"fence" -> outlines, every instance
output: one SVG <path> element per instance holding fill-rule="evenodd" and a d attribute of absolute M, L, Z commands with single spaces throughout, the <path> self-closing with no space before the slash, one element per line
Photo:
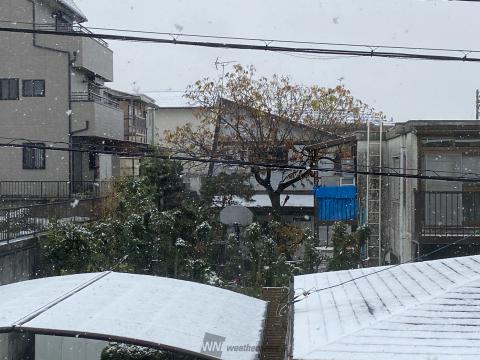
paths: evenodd
<path fill-rule="evenodd" d="M 96 219 L 96 208 L 100 203 L 100 199 L 90 199 L 88 200 L 79 200 L 58 202 L 18 207 L 12 208 L 0 209 L 0 242 L 6 242 L 26 236 L 31 236 L 46 231 L 49 225 L 52 221 L 69 222 L 86 222 Z"/>
<path fill-rule="evenodd" d="M 120 109 L 119 104 L 118 102 L 109 98 L 96 93 L 92 91 L 87 91 L 89 92 L 73 92 L 72 95 L 72 101 L 75 102 L 93 102 L 115 109 Z"/>
<path fill-rule="evenodd" d="M 0 198 L 7 199 L 67 199 L 72 197 L 91 198 L 98 198 L 103 197 L 108 194 L 112 187 L 112 182 L 108 181 L 75 181 L 71 182 L 65 181 L 0 181 Z"/>
<path fill-rule="evenodd" d="M 480 231 L 480 192 L 470 191 L 472 192 L 465 191 L 461 192 L 421 192 L 417 193 L 417 211 L 424 212 L 420 217 L 419 229 L 421 236 L 435 237 L 458 236 L 466 236 L 476 234 Z"/>

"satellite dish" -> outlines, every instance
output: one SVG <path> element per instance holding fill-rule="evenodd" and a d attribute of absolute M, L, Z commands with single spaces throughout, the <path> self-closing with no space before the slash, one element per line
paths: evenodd
<path fill-rule="evenodd" d="M 235 206 L 229 206 L 223 209 L 220 213 L 220 220 L 223 224 L 231 226 L 237 224 L 241 226 L 245 226 L 250 225 L 253 221 L 253 213 L 247 208 L 243 206 L 233 205 Z"/>

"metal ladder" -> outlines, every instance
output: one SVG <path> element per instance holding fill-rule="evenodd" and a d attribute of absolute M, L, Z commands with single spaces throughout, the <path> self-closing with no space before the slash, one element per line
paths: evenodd
<path fill-rule="evenodd" d="M 369 227 L 370 233 L 367 246 L 367 251 L 368 265 L 373 266 L 382 265 L 383 249 L 381 228 L 382 216 L 382 176 L 368 174 L 366 178 L 366 223 Z M 367 126 L 367 146 L 366 167 L 367 171 L 377 173 L 382 171 L 382 152 L 383 130 L 383 125 L 382 121 L 372 130 L 370 120 Z"/>

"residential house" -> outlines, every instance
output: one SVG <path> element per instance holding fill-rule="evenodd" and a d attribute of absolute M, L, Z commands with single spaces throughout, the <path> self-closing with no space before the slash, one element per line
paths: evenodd
<path fill-rule="evenodd" d="M 117 102 L 124 115 L 124 141 L 136 144 L 129 147 L 138 148 L 146 148 L 155 144 L 154 127 L 154 119 L 156 107 L 154 99 L 144 94 L 133 94 L 111 89 L 108 89 L 108 97 Z M 138 176 L 140 172 L 140 165 L 141 159 L 139 156 L 133 157 L 120 157 L 120 176 Z"/>
<path fill-rule="evenodd" d="M 111 154 L 97 154 L 89 150 L 115 151 L 126 146 L 124 127 L 124 114 L 117 101 L 110 96 L 106 83 L 113 81 L 113 52 L 103 40 L 94 38 L 59 36 L 54 35 L 57 31 L 68 32 L 90 32 L 80 24 L 88 20 L 72 0 L 3 0 L 0 9 L 0 17 L 13 22 L 3 24 L 10 27 L 49 30 L 53 34 L 2 33 L 0 39 L 1 52 L 0 57 L 0 134 L 4 143 L 34 145 L 36 148 L 0 148 L 0 181 L 58 182 L 69 183 L 73 192 L 77 184 L 89 181 L 107 180 L 120 174 L 120 161 L 118 156 Z M 78 150 L 73 152 L 47 150 L 52 146 Z"/>
<path fill-rule="evenodd" d="M 175 93 L 159 93 L 154 96 L 157 106 L 154 111 L 154 123 L 152 133 L 153 133 L 154 145 L 162 148 L 166 148 L 165 135 L 167 131 L 173 132 L 178 128 L 187 125 L 191 125 L 194 130 L 200 126 L 200 121 L 196 115 L 199 109 L 198 105 L 194 104 L 186 99 L 181 94 Z M 200 192 L 202 178 L 208 174 L 208 165 L 204 166 L 198 166 L 194 168 L 186 168 L 183 179 L 188 189 L 194 192 Z"/>
<path fill-rule="evenodd" d="M 316 227 L 321 239 L 326 227 L 339 220 L 351 222 L 355 226 L 367 224 L 372 232 L 364 256 L 370 266 L 409 261 L 424 255 L 446 244 L 471 236 L 457 245 L 436 253 L 429 258 L 476 254 L 479 250 L 480 206 L 480 190 L 477 182 L 468 181 L 480 177 L 480 122 L 471 120 L 461 121 L 430 120 L 426 121 L 413 121 L 384 127 L 381 132 L 379 126 L 372 125 L 369 132 L 362 131 L 336 142 L 317 144 L 309 148 L 319 154 L 327 154 L 337 159 L 337 171 L 319 173 L 319 185 L 325 187 L 343 185 L 345 176 L 352 178 L 352 172 L 345 174 L 342 170 L 355 170 L 359 172 L 348 183 L 354 181 L 356 185 L 356 211 L 343 218 L 323 219 L 321 209 L 326 199 L 317 198 Z M 465 177 L 467 181 L 456 181 L 421 179 L 417 176 L 448 177 Z M 390 176 L 367 175 L 368 172 L 381 172 Z M 344 204 L 338 198 L 332 201 L 337 204 Z"/>
<path fill-rule="evenodd" d="M 473 256 L 403 264 L 399 266 L 318 273 L 295 277 L 291 290 L 292 305 L 287 343 L 289 351 L 286 358 L 294 360 L 350 360 L 419 359 L 423 360 L 476 359 L 480 351 L 480 339 L 476 334 L 480 330 L 477 318 L 477 309 L 480 304 L 480 256 Z"/>
<path fill-rule="evenodd" d="M 156 145 L 166 147 L 164 135 L 164 131 L 173 131 L 182 126 L 189 125 L 194 129 L 200 126 L 200 120 L 197 116 L 199 107 L 178 96 L 174 97 L 161 95 L 156 99 L 158 107 L 155 111 L 155 123 Z M 281 196 L 280 202 L 284 210 L 285 217 L 292 222 L 305 227 L 312 228 L 313 210 L 313 182 L 307 179 L 295 184 L 284 191 Z M 268 194 L 262 186 L 252 177 L 250 181 L 255 193 L 250 203 L 238 199 L 239 203 L 253 209 L 258 214 L 270 214 L 272 206 Z M 185 173 L 185 180 L 189 185 L 192 191 L 200 191 L 202 178 L 220 172 L 226 172 L 230 170 L 221 164 L 214 166 L 201 166 L 196 168 L 195 172 Z M 220 121 L 217 129 L 211 128 L 212 133 L 217 130 L 219 139 L 226 138 L 233 129 L 227 125 L 230 117 L 238 116 L 248 118 L 248 109 L 240 109 L 234 114 L 226 114 L 224 119 Z M 302 147 L 308 143 L 312 129 L 297 123 L 291 130 L 293 135 L 297 139 L 295 146 Z M 271 183 L 275 189 L 289 171 L 274 170 L 271 176 Z M 288 152 L 280 149 L 272 161 L 288 163 Z M 247 149 L 242 149 L 241 159 L 255 161 Z M 238 158 L 239 145 L 231 143 L 233 157 Z M 329 134 L 327 138 L 333 138 Z M 284 127 L 292 126 L 289 124 Z"/>
<path fill-rule="evenodd" d="M 385 255 L 391 254 L 390 262 L 407 261 L 426 254 L 439 247 L 459 240 L 467 236 L 471 237 L 432 256 L 429 258 L 450 257 L 456 255 L 472 255 L 478 253 L 480 236 L 480 182 L 430 180 L 424 179 L 392 177 L 384 180 L 382 189 L 385 195 L 383 200 L 384 218 L 382 230 L 385 238 L 389 240 Z M 391 128 L 385 134 L 384 155 L 382 161 L 383 166 L 391 172 L 396 171 L 403 174 L 453 178 L 480 179 L 480 122 L 468 120 L 464 121 L 436 121 L 410 121 Z"/>

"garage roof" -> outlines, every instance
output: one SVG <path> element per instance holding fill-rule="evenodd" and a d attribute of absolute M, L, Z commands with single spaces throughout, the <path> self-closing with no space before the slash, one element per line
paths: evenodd
<path fill-rule="evenodd" d="M 40 279 L 8 285 L 0 287 L 0 332 L 28 331 L 40 334 L 81 337 L 104 340 L 123 342 L 163 349 L 183 352 L 206 358 L 215 358 L 219 356 L 202 354 L 205 334 L 211 334 L 225 339 L 221 359 L 253 360 L 258 353 L 251 351 L 226 351 L 228 345 L 260 347 L 266 308 L 266 303 L 260 300 L 222 289 L 196 283 L 171 279 L 140 275 L 106 272 L 94 274 L 86 274 Z"/>
<path fill-rule="evenodd" d="M 313 293 L 294 305 L 294 359 L 301 360 L 412 360 L 429 360 L 478 359 L 480 349 L 480 256 L 474 256 L 408 264 L 387 268 L 370 268 L 299 276 L 294 279 L 297 295 L 308 289 L 325 289 Z"/>

